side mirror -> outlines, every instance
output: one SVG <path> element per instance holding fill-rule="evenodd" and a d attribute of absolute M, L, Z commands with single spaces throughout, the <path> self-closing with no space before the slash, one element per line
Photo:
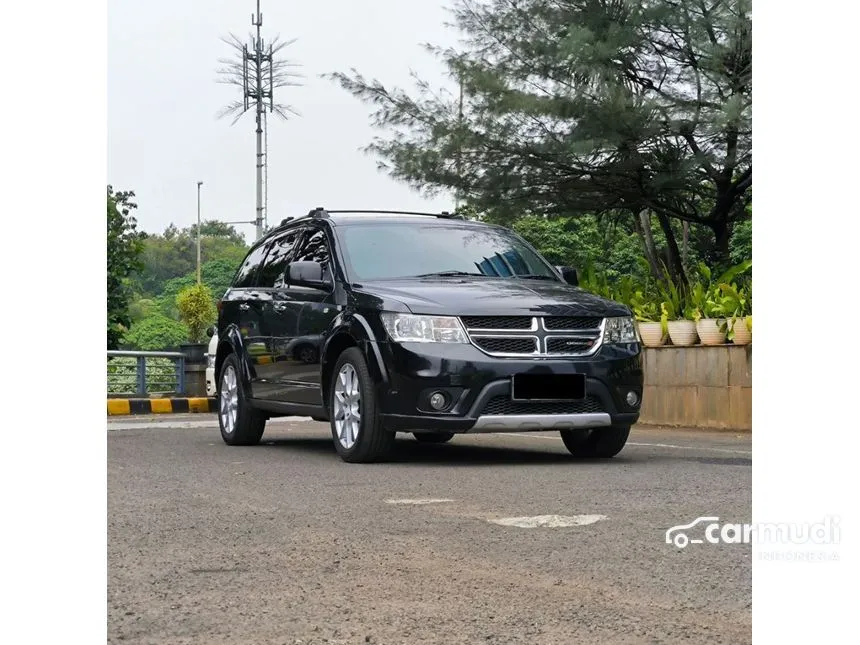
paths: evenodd
<path fill-rule="evenodd" d="M 213 337 L 215 333 L 215 326 L 211 326 L 207 328 L 206 333 L 209 338 Z"/>
<path fill-rule="evenodd" d="M 574 267 L 564 266 L 559 266 L 555 268 L 558 270 L 565 282 L 573 286 L 579 286 L 578 274 L 576 269 Z"/>
<path fill-rule="evenodd" d="M 286 277 L 286 282 L 291 285 L 302 286 L 321 289 L 328 288 L 328 283 L 323 280 L 323 269 L 320 263 L 313 261 L 297 261 L 289 264 Z"/>

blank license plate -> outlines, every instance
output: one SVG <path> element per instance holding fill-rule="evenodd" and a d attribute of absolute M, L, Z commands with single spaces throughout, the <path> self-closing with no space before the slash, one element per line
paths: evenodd
<path fill-rule="evenodd" d="M 515 374 L 512 380 L 512 400 L 521 400 L 566 401 L 585 399 L 585 375 L 581 374 Z"/>

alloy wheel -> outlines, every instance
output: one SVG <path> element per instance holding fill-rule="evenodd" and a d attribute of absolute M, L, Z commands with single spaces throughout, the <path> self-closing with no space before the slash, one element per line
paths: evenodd
<path fill-rule="evenodd" d="M 361 399 L 358 376 L 352 364 L 346 363 L 341 367 L 336 380 L 334 390 L 334 419 L 337 436 L 342 447 L 348 450 L 354 446 L 360 430 L 361 414 Z"/>
<path fill-rule="evenodd" d="M 228 365 L 225 369 L 222 375 L 219 408 L 219 414 L 224 431 L 228 434 L 232 434 L 235 430 L 238 411 L 238 382 L 236 372 L 232 365 Z"/>

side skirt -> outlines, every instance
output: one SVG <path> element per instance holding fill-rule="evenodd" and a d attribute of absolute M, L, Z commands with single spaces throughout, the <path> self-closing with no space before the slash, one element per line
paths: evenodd
<path fill-rule="evenodd" d="M 277 416 L 305 416 L 312 417 L 316 420 L 328 420 L 328 413 L 322 406 L 318 406 L 301 404 L 294 404 L 267 400 L 255 399 L 249 399 L 250 406 L 256 409 L 271 413 Z"/>

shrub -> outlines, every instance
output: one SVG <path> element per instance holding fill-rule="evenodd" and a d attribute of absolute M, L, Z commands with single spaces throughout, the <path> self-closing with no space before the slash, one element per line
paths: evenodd
<path fill-rule="evenodd" d="M 157 314 L 148 317 L 132 325 L 131 329 L 124 336 L 123 343 L 130 349 L 145 351 L 161 351 L 175 349 L 189 337 L 189 330 L 185 325 L 161 314 Z"/>
<path fill-rule="evenodd" d="M 185 324 L 188 330 L 188 339 L 194 343 L 203 343 L 206 338 L 206 329 L 215 322 L 217 314 L 210 289 L 204 284 L 196 284 L 180 291 L 176 298 L 176 303 L 181 321 Z"/>

